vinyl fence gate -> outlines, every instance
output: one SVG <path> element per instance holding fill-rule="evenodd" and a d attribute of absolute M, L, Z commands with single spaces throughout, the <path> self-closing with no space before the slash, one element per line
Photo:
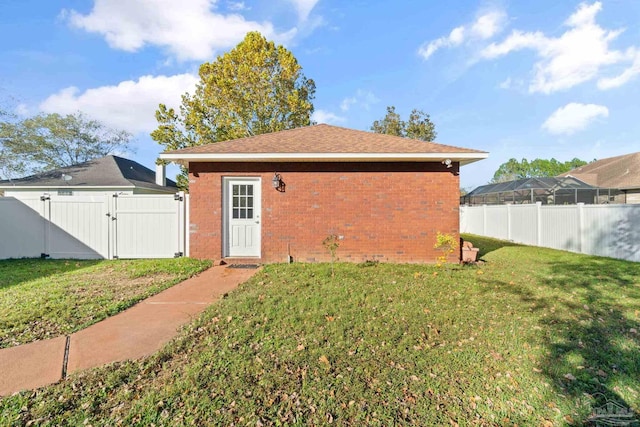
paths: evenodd
<path fill-rule="evenodd" d="M 0 199 L 0 258 L 42 257 L 88 259 L 147 258 L 168 258 L 186 255 L 185 225 L 188 199 L 182 192 L 175 195 L 94 195 L 64 196 L 46 194 L 32 198 L 21 198 L 5 197 Z"/>

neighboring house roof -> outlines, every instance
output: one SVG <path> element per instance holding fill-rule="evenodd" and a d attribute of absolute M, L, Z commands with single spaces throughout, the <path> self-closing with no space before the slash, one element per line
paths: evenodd
<path fill-rule="evenodd" d="M 185 162 L 220 161 L 441 161 L 447 159 L 463 164 L 469 163 L 489 157 L 487 152 L 404 138 L 400 137 L 357 130 L 322 124 L 276 132 L 182 149 L 161 154 L 161 159 Z"/>
<path fill-rule="evenodd" d="M 561 176 L 572 176 L 594 186 L 605 188 L 630 189 L 635 189 L 640 188 L 640 152 L 598 160 L 560 175 Z"/>
<path fill-rule="evenodd" d="M 178 189 L 174 181 L 167 179 L 165 187 L 157 185 L 155 181 L 155 172 L 137 162 L 113 155 L 109 155 L 102 158 L 92 160 L 72 166 L 64 167 L 18 179 L 0 181 L 0 188 L 27 187 L 123 187 L 130 188 L 137 187 L 158 190 Z M 65 182 L 62 178 L 62 174 L 72 176 L 71 180 Z"/>

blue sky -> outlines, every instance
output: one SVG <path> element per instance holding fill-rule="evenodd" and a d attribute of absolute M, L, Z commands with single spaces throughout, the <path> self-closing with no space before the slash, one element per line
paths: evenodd
<path fill-rule="evenodd" d="M 79 110 L 115 128 L 134 133 L 136 153 L 129 156 L 151 168 L 161 148 L 147 136 L 155 127 L 154 113 L 159 102 L 178 107 L 181 94 L 194 88 L 199 65 L 234 47 L 248 31 L 257 30 L 293 51 L 307 76 L 317 83 L 314 120 L 367 131 L 373 121 L 385 115 L 386 106 L 393 104 L 405 119 L 413 107 L 429 112 L 438 132 L 437 142 L 489 151 L 490 158 L 461 168 L 461 186 L 471 188 L 488 182 L 499 165 L 511 158 L 555 158 L 562 161 L 576 157 L 591 160 L 640 151 L 640 3 L 636 0 L 568 1 L 426 1 L 249 0 L 241 1 L 211 0 L 66 0 L 53 2 L 40 0 L 4 0 L 0 8 L 0 105 L 26 117 L 41 112 L 73 113 Z"/>

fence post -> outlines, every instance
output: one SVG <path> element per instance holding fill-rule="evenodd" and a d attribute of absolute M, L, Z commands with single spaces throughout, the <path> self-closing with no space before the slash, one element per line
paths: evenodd
<path fill-rule="evenodd" d="M 482 235 L 485 236 L 487 236 L 487 230 L 486 232 L 487 224 L 486 226 L 487 220 L 487 215 L 486 213 L 487 205 L 482 205 L 483 227 Z"/>
<path fill-rule="evenodd" d="M 186 252 L 185 241 L 186 237 L 185 228 L 185 207 L 186 203 L 184 191 L 180 191 L 179 193 L 178 220 L 178 230 L 179 235 L 178 250 L 182 255 L 182 256 L 186 256 Z"/>
<path fill-rule="evenodd" d="M 185 243 L 184 241 L 185 249 L 185 256 L 190 257 L 190 194 L 186 192 L 185 197 L 185 206 L 184 204 L 185 212 Z"/>
<path fill-rule="evenodd" d="M 511 208 L 511 204 L 507 204 L 507 240 L 512 240 L 512 236 L 511 223 L 512 223 L 511 218 L 512 213 Z"/>
<path fill-rule="evenodd" d="M 51 238 L 51 198 L 49 193 L 45 193 L 39 197 L 42 202 L 42 208 L 41 215 L 43 219 L 43 250 L 41 253 L 41 258 L 46 258 L 50 256 Z"/>
<path fill-rule="evenodd" d="M 578 236 L 578 251 L 581 253 L 585 253 L 583 252 L 584 232 L 584 214 L 583 210 L 584 206 L 584 203 L 577 203 L 578 227 L 579 225 Z"/>
<path fill-rule="evenodd" d="M 542 203 L 540 202 L 536 202 L 536 214 L 537 234 L 536 245 L 538 246 L 542 246 L 542 224 L 541 207 Z"/>

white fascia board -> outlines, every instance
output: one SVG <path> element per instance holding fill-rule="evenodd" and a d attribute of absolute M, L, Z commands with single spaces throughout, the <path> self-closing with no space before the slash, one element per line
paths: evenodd
<path fill-rule="evenodd" d="M 321 161 L 334 162 L 404 161 L 408 162 L 425 161 L 442 161 L 446 159 L 463 164 L 471 163 L 488 157 L 488 153 L 214 153 L 204 153 L 174 154 L 168 153 L 159 155 L 162 160 L 181 162 L 187 163 L 192 162 L 261 162 L 265 161 L 278 162 L 317 162 Z"/>
<path fill-rule="evenodd" d="M 92 189 L 119 190 L 127 190 L 137 188 L 133 185 L 129 186 L 102 186 L 66 185 L 54 186 L 56 185 L 46 186 L 29 186 L 16 184 L 14 185 L 0 185 L 0 189 L 18 189 L 26 191 L 32 190 L 35 191 L 46 191 L 52 189 L 71 189 L 75 190 Z"/>

